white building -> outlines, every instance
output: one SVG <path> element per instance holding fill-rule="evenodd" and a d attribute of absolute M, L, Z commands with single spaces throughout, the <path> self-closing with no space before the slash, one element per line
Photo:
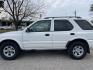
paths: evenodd
<path fill-rule="evenodd" d="M 8 20 L 9 18 L 9 14 L 6 12 L 5 12 L 3 8 L 4 8 L 4 0 L 0 0 L 0 20 Z"/>
<path fill-rule="evenodd" d="M 11 28 L 7 22 L 4 20 L 9 20 L 9 14 L 6 12 L 5 12 L 3 8 L 4 8 L 4 0 L 0 0 L 0 29 L 4 29 Z"/>
<path fill-rule="evenodd" d="M 9 20 L 10 16 L 7 12 L 4 12 L 6 11 L 2 8 L 4 8 L 4 0 L 0 0 L 0 29 L 7 29 L 14 28 L 14 24 L 13 26 L 12 22 L 9 21 L 10 19 Z M 31 21 L 27 21 L 27 19 L 23 21 L 23 27 L 25 25 L 26 26 L 30 24 L 31 23 L 33 22 Z"/>

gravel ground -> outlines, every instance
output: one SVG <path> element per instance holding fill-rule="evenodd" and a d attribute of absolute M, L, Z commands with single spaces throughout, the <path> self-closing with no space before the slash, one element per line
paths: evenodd
<path fill-rule="evenodd" d="M 0 57 L 0 70 L 93 70 L 93 50 L 91 50 L 91 54 L 88 54 L 87 57 L 83 58 L 85 59 L 79 60 L 74 60 L 70 58 L 69 57 L 64 51 L 58 51 L 60 52 L 56 51 L 38 51 L 28 52 L 22 53 L 22 54 L 18 59 L 10 61 L 4 60 Z"/>

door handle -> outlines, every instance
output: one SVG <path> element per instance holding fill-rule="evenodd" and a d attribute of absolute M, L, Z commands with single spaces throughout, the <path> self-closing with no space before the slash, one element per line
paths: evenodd
<path fill-rule="evenodd" d="M 70 33 L 70 35 L 75 35 L 75 33 Z"/>
<path fill-rule="evenodd" d="M 45 34 L 45 36 L 50 36 L 50 34 Z"/>

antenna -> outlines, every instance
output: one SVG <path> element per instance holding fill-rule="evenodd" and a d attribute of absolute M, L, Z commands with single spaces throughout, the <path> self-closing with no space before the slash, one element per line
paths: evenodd
<path fill-rule="evenodd" d="M 40 14 L 40 20 L 42 18 L 42 14 Z"/>
<path fill-rule="evenodd" d="M 75 19 L 77 16 L 77 11 L 75 9 L 74 15 L 75 13 Z"/>

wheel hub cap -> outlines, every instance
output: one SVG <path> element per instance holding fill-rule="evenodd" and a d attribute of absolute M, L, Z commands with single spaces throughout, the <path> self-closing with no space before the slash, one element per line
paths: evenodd
<path fill-rule="evenodd" d="M 13 46 L 6 46 L 3 50 L 3 52 L 6 57 L 10 57 L 14 56 L 15 52 L 15 50 Z"/>
<path fill-rule="evenodd" d="M 73 48 L 73 52 L 74 56 L 79 57 L 83 55 L 84 54 L 84 50 L 82 46 L 76 46 Z"/>

